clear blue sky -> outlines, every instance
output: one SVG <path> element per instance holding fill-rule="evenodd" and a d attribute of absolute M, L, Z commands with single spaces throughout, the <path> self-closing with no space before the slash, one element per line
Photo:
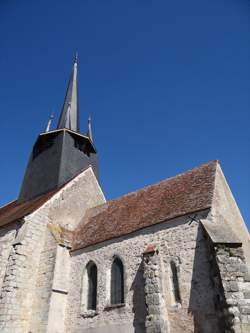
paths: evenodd
<path fill-rule="evenodd" d="M 61 108 L 71 67 L 73 55 L 77 49 L 79 56 L 79 84 L 81 119 L 81 129 L 85 131 L 88 114 L 91 113 L 94 124 L 94 135 L 100 158 L 101 183 L 108 198 L 113 198 L 174 175 L 213 159 L 219 159 L 225 174 L 246 221 L 250 226 L 250 61 L 249 0 L 191 0 L 167 1 L 129 0 L 125 1 L 49 0 L 38 1 L 30 0 L 2 0 L 0 4 L 0 66 L 1 122 L 0 205 L 4 204 L 17 196 L 30 151 L 36 137 L 44 128 L 51 110 L 58 116 Z"/>

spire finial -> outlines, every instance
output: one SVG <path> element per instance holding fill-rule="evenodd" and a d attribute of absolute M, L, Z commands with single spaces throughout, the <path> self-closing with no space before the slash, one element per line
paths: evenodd
<path fill-rule="evenodd" d="M 92 126 L 91 119 L 91 115 L 89 115 L 88 120 L 88 128 L 87 135 L 91 141 L 92 143 L 93 141 Z"/>
<path fill-rule="evenodd" d="M 78 91 L 77 74 L 77 66 L 78 56 L 76 51 L 73 67 L 71 76 L 69 81 L 65 98 L 57 128 L 59 129 L 66 128 L 76 132 L 79 132 L 79 117 L 78 98 L 78 94 L 77 89 Z"/>
<path fill-rule="evenodd" d="M 78 52 L 76 50 L 75 54 L 74 63 L 76 63 L 77 65 L 78 61 Z"/>
<path fill-rule="evenodd" d="M 52 112 L 49 118 L 45 131 L 46 133 L 50 131 L 52 122 L 54 117 L 53 112 Z"/>

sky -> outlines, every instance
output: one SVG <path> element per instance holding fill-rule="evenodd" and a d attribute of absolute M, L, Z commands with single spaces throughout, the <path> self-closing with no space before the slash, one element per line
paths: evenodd
<path fill-rule="evenodd" d="M 16 198 L 18 194 L 31 149 L 38 134 L 44 130 L 51 111 L 55 114 L 54 127 L 61 109 L 71 69 L 74 53 L 79 52 L 79 91 L 82 133 L 86 131 L 87 118 L 90 113 L 93 120 L 93 131 L 95 144 L 98 150 L 100 165 L 100 182 L 107 198 L 111 199 L 183 172 L 211 160 L 218 159 L 245 220 L 250 228 L 250 35 L 249 23 L 250 9 L 249 0 L 158 0 L 113 0 L 45 0 L 41 1 L 23 0 L 1 0 L 0 5 L 0 73 L 1 121 L 0 206 Z"/>

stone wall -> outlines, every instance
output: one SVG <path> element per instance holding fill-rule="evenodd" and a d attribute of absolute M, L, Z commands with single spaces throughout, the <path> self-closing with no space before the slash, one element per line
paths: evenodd
<path fill-rule="evenodd" d="M 3 281 L 6 270 L 9 257 L 12 246 L 12 244 L 16 236 L 17 228 L 18 228 L 16 223 L 13 223 L 1 228 L 0 233 L 0 292 L 1 290 Z"/>
<path fill-rule="evenodd" d="M 220 279 L 222 283 L 224 298 L 224 313 L 226 318 L 225 325 L 226 323 L 225 331 L 236 333 L 250 333 L 250 277 L 242 247 L 240 245 L 226 244 L 217 244 L 215 247 L 215 256 L 219 271 Z"/>
<path fill-rule="evenodd" d="M 167 322 L 168 321 L 165 300 L 166 300 L 166 296 L 163 289 L 162 282 L 162 275 L 164 274 L 164 270 L 162 267 L 161 256 L 158 250 L 153 244 L 148 246 L 146 250 L 143 254 L 143 259 L 144 279 L 145 301 L 147 310 L 147 314 L 145 324 L 145 331 L 148 333 L 165 333 L 169 332 Z"/>
<path fill-rule="evenodd" d="M 104 196 L 91 168 L 90 167 L 66 185 L 41 207 L 18 223 L 21 227 L 16 235 L 15 228 L 11 229 L 1 229 L 2 235 L 0 242 L 4 248 L 1 273 L 3 277 L 2 289 L 0 297 L 0 332 L 3 333 L 40 333 L 48 331 L 48 323 L 51 313 L 55 310 L 51 304 L 55 299 L 53 295 L 54 270 L 56 266 L 57 244 L 53 236 L 49 230 L 47 225 L 66 226 L 71 229 L 76 226 L 88 208 L 105 202 Z M 60 318 L 61 320 L 55 321 L 53 328 L 49 330 L 49 333 L 61 333 L 64 329 L 62 325 L 64 319 Z M 66 303 L 65 297 L 61 303 L 62 310 Z"/>
<path fill-rule="evenodd" d="M 49 217 L 53 224 L 57 224 L 66 228 L 66 229 L 73 230 L 75 229 L 80 221 L 83 217 L 87 209 L 94 207 L 106 202 L 104 195 L 97 180 L 91 167 L 76 177 L 69 183 L 60 191 L 53 197 L 53 203 L 50 208 Z"/>
<path fill-rule="evenodd" d="M 54 275 L 52 281 L 52 289 L 50 307 L 48 322 L 47 332 L 60 333 L 64 332 L 65 311 L 67 299 L 68 291 L 68 283 L 70 264 L 70 257 L 69 250 L 66 246 L 57 245 L 55 262 Z"/>
<path fill-rule="evenodd" d="M 220 333 L 214 300 L 215 298 L 212 280 L 210 275 L 211 269 L 209 261 L 210 254 L 202 228 L 198 222 L 200 218 L 206 218 L 207 211 L 196 215 L 195 219 L 188 216 L 172 220 L 134 233 L 127 236 L 110 241 L 88 248 L 72 252 L 72 260 L 66 322 L 66 332 L 76 333 L 93 332 L 115 332 L 126 333 L 133 332 L 140 333 L 145 332 L 145 321 L 148 314 L 144 289 L 143 264 L 143 253 L 149 244 L 156 244 L 162 264 L 162 276 L 161 280 L 165 301 L 165 305 L 167 314 L 166 323 L 169 332 L 187 332 Z M 83 272 L 89 260 L 95 261 L 98 271 L 98 297 L 96 313 L 83 313 L 81 309 L 81 290 L 86 290 L 82 285 Z M 118 256 L 123 260 L 125 272 L 125 307 L 110 307 L 110 270 L 114 256 Z M 178 267 L 181 298 L 181 305 L 173 301 L 172 288 L 170 278 L 170 263 L 172 259 Z"/>
<path fill-rule="evenodd" d="M 221 223 L 230 227 L 243 245 L 244 252 L 246 259 L 248 267 L 250 268 L 250 239 L 248 230 L 246 225 L 242 217 L 239 209 L 231 191 L 229 187 L 222 171 L 218 164 L 216 172 L 215 187 L 213 201 L 211 212 L 213 223 Z"/>
<path fill-rule="evenodd" d="M 47 223 L 45 211 L 43 209 L 25 218 L 22 226 L 15 240 L 12 245 L 4 278 L 2 288 L 0 299 L 0 332 L 28 332 L 30 319 L 32 312 L 32 303 L 35 286 L 37 272 L 41 249 L 44 241 L 45 228 Z"/>
<path fill-rule="evenodd" d="M 45 240 L 42 249 L 39 262 L 37 275 L 35 284 L 35 288 L 33 296 L 32 311 L 32 316 L 30 326 L 30 332 L 35 333 L 46 332 L 47 327 L 48 323 L 49 309 L 51 298 L 53 279 L 56 259 L 56 251 L 57 243 L 48 228 L 46 231 Z"/>

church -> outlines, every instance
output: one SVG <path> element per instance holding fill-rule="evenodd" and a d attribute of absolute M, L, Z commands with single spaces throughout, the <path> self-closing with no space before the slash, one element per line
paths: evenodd
<path fill-rule="evenodd" d="M 60 117 L 56 129 L 51 129 L 51 118 L 45 131 L 39 135 L 32 149 L 19 194 L 17 199 L 0 208 L 0 333 L 213 333 L 250 333 L 250 241 L 248 231 L 218 161 L 211 161 L 186 172 L 113 200 L 106 200 L 98 180 L 98 156 L 93 137 L 90 118 L 86 135 L 80 132 L 77 77 L 78 73 L 78 64 L 75 58 Z"/>

